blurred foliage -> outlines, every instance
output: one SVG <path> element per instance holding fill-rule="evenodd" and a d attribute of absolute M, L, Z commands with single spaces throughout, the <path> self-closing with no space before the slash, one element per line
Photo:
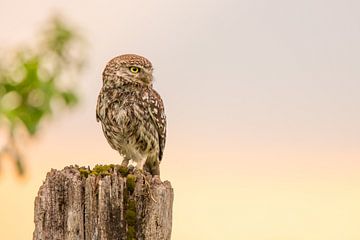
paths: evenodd
<path fill-rule="evenodd" d="M 14 160 L 20 174 L 24 173 L 23 161 L 18 147 L 18 142 L 22 140 L 23 132 L 30 137 L 34 137 L 38 132 L 43 122 L 54 113 L 58 113 L 65 108 L 73 107 L 78 101 L 75 83 L 84 63 L 84 40 L 70 27 L 59 17 L 54 17 L 49 22 L 44 29 L 39 35 L 39 40 L 35 47 L 21 48 L 0 57 L 0 131 L 6 131 L 7 141 L 0 151 L 0 160 L 6 156 Z"/>

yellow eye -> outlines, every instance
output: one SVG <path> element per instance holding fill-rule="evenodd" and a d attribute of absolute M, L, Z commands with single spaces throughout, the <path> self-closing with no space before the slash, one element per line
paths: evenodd
<path fill-rule="evenodd" d="M 140 68 L 132 66 L 132 67 L 129 68 L 129 70 L 133 73 L 138 73 L 140 70 Z"/>

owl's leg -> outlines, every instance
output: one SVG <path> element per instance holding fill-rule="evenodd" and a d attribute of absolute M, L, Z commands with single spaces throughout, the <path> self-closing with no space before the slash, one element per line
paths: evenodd
<path fill-rule="evenodd" d="M 144 165 L 144 170 L 148 172 L 153 176 L 158 175 L 159 177 L 160 173 L 159 161 L 156 155 L 151 155 L 149 156 L 148 156 Z"/>
<path fill-rule="evenodd" d="M 124 158 L 121 164 L 121 166 L 126 167 L 131 174 L 133 172 L 135 168 L 134 165 L 131 164 L 131 162 L 132 162 L 130 158 L 126 156 L 124 156 Z"/>
<path fill-rule="evenodd" d="M 139 170 L 143 170 L 144 168 L 145 163 L 147 158 L 144 158 L 142 159 L 138 161 L 137 160 L 137 165 L 136 166 Z"/>
<path fill-rule="evenodd" d="M 130 159 L 129 157 L 125 156 L 124 157 L 124 158 L 121 164 L 122 166 L 127 167 L 128 167 L 128 166 Z"/>

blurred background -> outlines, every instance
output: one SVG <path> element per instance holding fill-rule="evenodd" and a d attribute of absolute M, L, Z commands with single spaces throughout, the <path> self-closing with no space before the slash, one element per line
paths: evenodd
<path fill-rule="evenodd" d="M 172 239 L 327 240 L 360 240 L 358 225 L 360 218 L 360 44 L 360 2 L 349 0 L 317 0 L 291 1 L 281 0 L 167 1 L 163 0 L 105 1 L 2 0 L 0 4 L 0 204 L 0 239 L 31 240 L 33 228 L 33 204 L 37 191 L 50 168 L 60 169 L 71 164 L 90 166 L 97 164 L 121 163 L 120 155 L 109 147 L 95 118 L 95 105 L 101 85 L 101 73 L 107 62 L 114 56 L 126 53 L 137 53 L 151 60 L 155 69 L 155 88 L 161 95 L 165 103 L 168 122 L 168 135 L 164 158 L 161 164 L 161 179 L 171 181 L 175 191 Z"/>

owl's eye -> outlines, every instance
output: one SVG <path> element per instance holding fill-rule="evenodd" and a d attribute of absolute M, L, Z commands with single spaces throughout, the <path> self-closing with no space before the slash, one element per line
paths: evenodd
<path fill-rule="evenodd" d="M 129 70 L 133 73 L 138 73 L 140 70 L 140 68 L 132 66 L 132 67 L 129 68 Z"/>

